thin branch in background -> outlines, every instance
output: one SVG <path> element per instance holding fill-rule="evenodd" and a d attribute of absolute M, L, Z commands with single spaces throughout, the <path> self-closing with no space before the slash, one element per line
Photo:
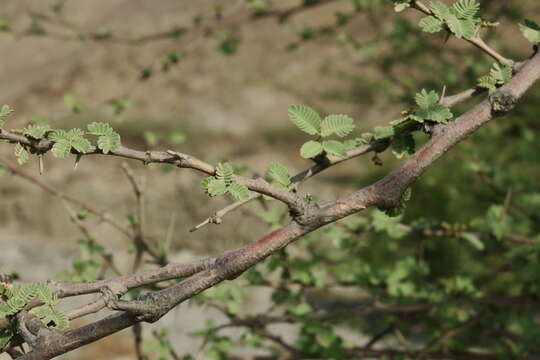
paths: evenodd
<path fill-rule="evenodd" d="M 142 335 L 143 337 L 142 325 L 140 322 L 132 327 L 132 331 L 134 339 L 134 344 L 136 356 L 137 360 L 145 360 L 149 359 L 147 357 L 142 350 Z"/>
<path fill-rule="evenodd" d="M 73 210 L 65 199 L 62 199 L 63 204 L 71 219 L 73 221 L 84 236 L 87 239 L 93 243 L 96 241 L 96 237 L 90 233 L 88 229 L 82 222 L 78 217 L 74 210 Z M 101 273 L 99 277 L 103 278 L 105 274 L 107 268 L 110 268 L 117 276 L 121 276 L 122 274 L 114 262 L 113 255 L 104 251 L 99 253 L 104 261 Z"/>
<path fill-rule="evenodd" d="M 172 239 L 174 234 L 176 218 L 177 217 L 176 212 L 172 212 L 171 216 L 167 230 L 166 238 L 165 239 L 163 251 L 165 254 L 168 253 L 171 247 Z"/>
<path fill-rule="evenodd" d="M 83 209 L 96 216 L 98 219 L 111 225 L 123 234 L 131 238 L 132 235 L 130 231 L 113 218 L 112 215 L 105 211 L 101 211 L 96 209 L 92 206 L 64 193 L 45 183 L 35 177 L 25 173 L 17 167 L 13 166 L 6 160 L 0 157 L 0 164 L 7 168 L 11 174 L 26 180 L 31 183 L 38 186 L 43 190 L 57 197 Z"/>
<path fill-rule="evenodd" d="M 136 200 L 136 213 L 131 222 L 134 234 L 133 239 L 133 243 L 135 250 L 134 260 L 132 268 L 132 272 L 137 272 L 142 262 L 142 257 L 145 251 L 146 251 L 155 258 L 154 259 L 158 260 L 159 256 L 147 242 L 145 236 L 144 237 L 143 224 L 145 215 L 144 212 L 144 179 L 137 180 L 132 170 L 127 163 L 123 162 L 122 164 L 122 168 L 130 183 Z"/>

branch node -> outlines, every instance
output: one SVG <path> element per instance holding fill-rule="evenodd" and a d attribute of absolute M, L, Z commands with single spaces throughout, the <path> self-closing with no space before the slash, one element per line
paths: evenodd
<path fill-rule="evenodd" d="M 214 224 L 220 224 L 222 223 L 222 219 L 216 212 L 215 214 L 209 217 L 209 223 Z"/>
<path fill-rule="evenodd" d="M 152 152 L 149 150 L 148 149 L 145 153 L 145 160 L 144 158 L 143 163 L 145 166 L 151 163 L 152 161 Z"/>
<path fill-rule="evenodd" d="M 517 101 L 517 97 L 516 97 L 511 90 L 504 89 L 500 89 L 489 96 L 489 102 L 491 106 L 491 109 L 493 113 L 498 115 L 506 113 L 510 111 L 514 108 Z"/>
<path fill-rule="evenodd" d="M 103 296 L 103 300 L 108 308 L 114 310 L 122 310 L 119 304 L 119 300 L 121 296 L 125 294 L 129 289 L 122 283 L 117 281 L 109 283 L 106 287 L 101 288 L 101 292 Z"/>

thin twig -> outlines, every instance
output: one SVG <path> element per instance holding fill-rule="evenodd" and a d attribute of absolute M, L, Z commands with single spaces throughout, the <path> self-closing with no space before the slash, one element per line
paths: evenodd
<path fill-rule="evenodd" d="M 7 168 L 10 172 L 12 174 L 26 180 L 31 183 L 39 187 L 49 193 L 59 198 L 69 202 L 91 213 L 96 216 L 102 221 L 111 225 L 123 234 L 129 237 L 132 236 L 131 232 L 112 217 L 112 215 L 105 211 L 101 211 L 96 209 L 92 206 L 78 199 L 64 193 L 34 177 L 25 173 L 16 167 L 10 164 L 7 160 L 0 158 L 0 163 Z"/>

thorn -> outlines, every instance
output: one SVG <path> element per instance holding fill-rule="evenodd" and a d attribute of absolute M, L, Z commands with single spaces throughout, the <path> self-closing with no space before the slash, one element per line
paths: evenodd
<path fill-rule="evenodd" d="M 82 155 L 81 154 L 77 154 L 76 157 L 74 165 L 74 170 L 76 170 L 80 161 L 80 160 L 82 157 Z"/>
<path fill-rule="evenodd" d="M 43 156 L 41 153 L 38 157 L 39 167 L 39 174 L 42 175 L 44 171 L 44 167 Z"/>
<path fill-rule="evenodd" d="M 444 85 L 442 89 L 441 94 L 439 101 L 439 104 L 443 102 L 441 101 L 443 101 L 446 94 L 446 85 Z"/>

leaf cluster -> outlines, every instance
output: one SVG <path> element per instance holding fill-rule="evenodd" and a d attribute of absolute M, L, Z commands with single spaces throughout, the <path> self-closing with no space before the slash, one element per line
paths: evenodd
<path fill-rule="evenodd" d="M 408 157 L 414 153 L 416 145 L 412 132 L 416 129 L 418 124 L 427 125 L 437 123 L 446 123 L 454 116 L 448 107 L 440 103 L 440 97 L 438 93 L 433 90 L 429 91 L 422 89 L 423 90 L 415 95 L 415 102 L 418 108 L 415 110 L 404 111 L 401 117 L 393 121 L 387 126 L 381 126 L 375 127 L 373 133 L 363 133 L 360 141 L 366 143 L 376 140 L 392 139 L 392 151 L 397 158 Z"/>
<path fill-rule="evenodd" d="M 2 129 L 4 125 L 4 121 L 2 118 L 7 116 L 13 112 L 13 109 L 8 105 L 3 105 L 1 109 L 0 110 L 0 130 Z"/>
<path fill-rule="evenodd" d="M 303 144 L 300 150 L 300 154 L 303 158 L 310 159 L 322 154 L 328 154 L 340 157 L 346 157 L 347 151 L 356 146 L 357 142 L 353 140 L 342 141 L 325 139 L 332 135 L 336 135 L 341 138 L 345 137 L 350 134 L 355 127 L 353 119 L 347 115 L 339 114 L 329 115 L 322 119 L 318 113 L 310 107 L 305 105 L 293 105 L 288 109 L 289 118 L 299 129 L 308 134 L 317 136 L 316 140 L 311 140 Z"/>
<path fill-rule="evenodd" d="M 233 167 L 230 163 L 227 162 L 223 163 L 219 163 L 216 167 L 215 175 L 213 176 L 205 177 L 201 182 L 201 187 L 209 197 L 213 197 L 228 193 L 238 200 L 247 200 L 250 196 L 250 191 L 245 185 L 236 183 L 234 181 L 235 172 Z"/>
<path fill-rule="evenodd" d="M 458 38 L 472 39 L 476 34 L 477 25 L 482 21 L 477 15 L 481 5 L 474 0 L 460 0 L 456 2 L 450 7 L 441 1 L 430 2 L 430 7 L 431 15 L 424 17 L 420 20 L 419 25 L 423 31 L 431 33 L 436 33 L 444 29 L 448 30 Z"/>
<path fill-rule="evenodd" d="M 67 314 L 54 308 L 59 302 L 57 297 L 47 285 L 43 283 L 11 284 L 0 283 L 0 318 L 12 317 L 22 310 L 30 302 L 35 299 L 38 299 L 45 304 L 34 308 L 29 311 L 37 316 L 44 324 L 50 328 L 61 330 L 67 329 L 69 325 L 69 320 Z M 0 331 L 0 348 L 6 345 L 14 334 L 13 328 L 9 327 Z"/>
<path fill-rule="evenodd" d="M 85 138 L 85 135 L 92 135 L 97 136 L 97 148 L 105 154 L 115 151 L 120 144 L 120 136 L 109 124 L 100 122 L 94 122 L 87 125 L 87 131 L 78 128 L 74 128 L 67 131 L 60 129 L 52 129 L 46 122 L 40 122 L 27 125 L 22 131 L 22 135 L 37 140 L 45 138 L 54 142 L 51 151 L 56 158 L 64 158 L 73 152 L 81 154 L 87 153 L 93 149 L 93 147 L 89 140 Z M 15 156 L 17 157 L 18 163 L 22 165 L 28 161 L 30 156 L 30 151 L 24 144 L 18 143 L 14 147 Z"/>
<path fill-rule="evenodd" d="M 494 63 L 488 75 L 483 76 L 478 79 L 477 84 L 478 87 L 487 89 L 490 95 L 491 94 L 496 91 L 497 87 L 504 85 L 505 83 L 509 81 L 513 74 L 513 71 L 511 67 L 506 65 L 501 65 L 498 63 Z"/>

